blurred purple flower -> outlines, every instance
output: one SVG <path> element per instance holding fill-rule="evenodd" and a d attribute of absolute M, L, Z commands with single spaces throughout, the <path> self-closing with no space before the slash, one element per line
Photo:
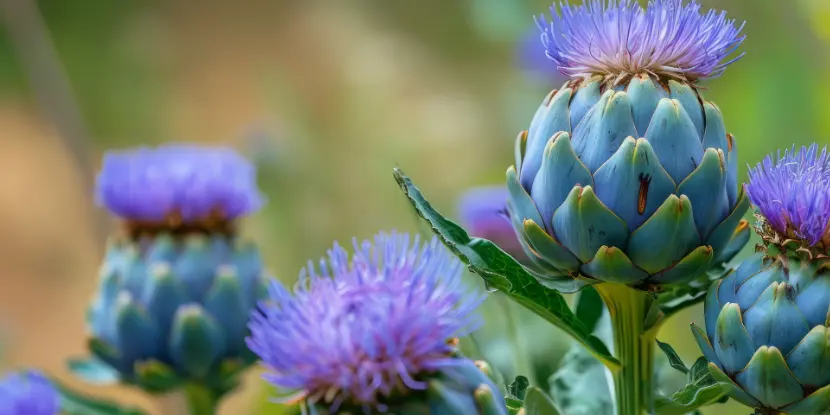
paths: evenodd
<path fill-rule="evenodd" d="M 161 221 L 172 215 L 180 215 L 182 220 L 186 222 L 203 220 L 218 214 L 221 218 L 230 220 L 257 211 L 264 203 L 256 184 L 256 171 L 253 165 L 235 151 L 229 148 L 192 145 L 167 145 L 154 148 L 142 148 L 105 154 L 102 169 L 97 178 L 97 203 L 119 217 L 135 221 Z"/>
<path fill-rule="evenodd" d="M 60 400 L 57 391 L 48 379 L 40 373 L 33 371 L 22 372 L 9 374 L 0 379 L 0 415 L 58 415 Z"/>
<path fill-rule="evenodd" d="M 566 82 L 567 78 L 558 68 L 556 64 L 552 60 L 547 57 L 545 48 L 542 42 L 540 32 L 534 28 L 531 32 L 521 38 L 517 46 L 518 58 L 520 67 L 534 77 L 544 81 L 548 84 L 558 86 Z"/>
<path fill-rule="evenodd" d="M 346 251 L 336 243 L 319 265 L 320 276 L 311 262 L 301 273 L 293 295 L 275 280 L 269 288 L 269 297 L 252 317 L 248 344 L 270 370 L 265 379 L 278 387 L 296 392 L 290 399 L 306 399 L 313 404 L 324 404 L 335 411 L 342 405 L 385 411 L 384 398 L 410 389 L 421 390 L 426 388 L 423 375 L 467 360 L 453 358 L 454 347 L 447 343 L 449 339 L 467 334 L 477 328 L 480 322 L 474 311 L 484 298 L 480 295 L 470 295 L 461 285 L 461 263 L 435 238 L 422 246 L 417 235 L 412 242 L 408 234 L 380 233 L 371 241 L 353 242 L 355 252 L 351 259 Z"/>
<path fill-rule="evenodd" d="M 507 202 L 509 194 L 506 186 L 484 186 L 470 189 L 463 193 L 459 201 L 458 208 L 462 225 L 472 236 L 489 240 L 493 242 L 516 259 L 523 261 L 527 258 L 518 240 L 512 225 L 506 213 Z"/>
<path fill-rule="evenodd" d="M 742 56 L 723 62 L 745 39 L 740 34 L 744 25 L 736 28 L 735 21 L 726 18 L 725 12 L 708 11 L 705 15 L 701 14 L 701 6 L 694 0 L 684 5 L 684 0 L 651 0 L 645 9 L 634 0 L 586 0 L 584 5 L 574 6 L 566 2 L 551 6 L 551 23 L 540 15 L 537 21 L 548 56 L 564 74 L 574 77 L 585 77 L 595 74 L 614 76 L 648 73 L 658 76 L 685 79 L 690 81 L 720 76 L 727 66 Z"/>
<path fill-rule="evenodd" d="M 830 221 L 830 158 L 825 147 L 820 150 L 817 144 L 812 144 L 809 148 L 803 147 L 797 152 L 795 146 L 785 152 L 782 157 L 779 150 L 776 161 L 769 155 L 753 169 L 749 169 L 749 182 L 746 186 L 748 196 L 772 228 L 786 238 L 794 237 L 804 240 L 812 246 L 824 241 L 827 246 L 827 228 Z"/>

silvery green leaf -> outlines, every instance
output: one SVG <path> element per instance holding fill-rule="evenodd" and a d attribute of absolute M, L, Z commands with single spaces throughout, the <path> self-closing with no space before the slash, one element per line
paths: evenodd
<path fill-rule="evenodd" d="M 440 237 L 441 241 L 467 265 L 469 269 L 481 277 L 489 289 L 502 291 L 516 301 L 566 332 L 607 365 L 614 367 L 619 365 L 619 361 L 610 354 L 606 345 L 592 334 L 582 321 L 571 311 L 563 296 L 558 292 L 542 285 L 519 263 L 491 242 L 484 239 L 470 237 L 465 230 L 440 214 L 426 199 L 420 191 L 400 169 L 394 169 L 394 177 L 420 217 L 430 223 L 432 231 Z"/>
<path fill-rule="evenodd" d="M 583 415 L 610 414 L 614 413 L 614 407 L 609 388 L 605 367 L 583 349 L 579 347 L 572 347 L 562 359 L 562 363 L 559 369 L 549 380 L 551 395 L 563 413 L 569 415 Z"/>
<path fill-rule="evenodd" d="M 689 374 L 689 369 L 687 368 L 671 345 L 656 340 L 659 347 L 665 354 L 668 359 L 670 366 L 685 374 Z"/>
<path fill-rule="evenodd" d="M 525 414 L 528 415 L 559 415 L 563 413 L 558 409 L 553 401 L 540 389 L 536 387 L 529 387 L 527 390 L 524 404 Z"/>
<path fill-rule="evenodd" d="M 723 402 L 726 395 L 726 390 L 722 384 L 718 383 L 710 373 L 708 367 L 708 363 L 705 358 L 700 357 L 691 368 L 688 375 L 688 381 L 686 386 L 680 390 L 668 396 L 658 396 L 655 403 L 655 410 L 658 415 L 680 415 L 692 412 L 704 406 L 711 405 L 715 403 Z"/>
<path fill-rule="evenodd" d="M 107 385 L 119 382 L 119 375 L 115 370 L 98 359 L 94 358 L 89 358 L 69 359 L 68 364 L 69 370 L 74 374 L 89 383 L 100 385 Z"/>

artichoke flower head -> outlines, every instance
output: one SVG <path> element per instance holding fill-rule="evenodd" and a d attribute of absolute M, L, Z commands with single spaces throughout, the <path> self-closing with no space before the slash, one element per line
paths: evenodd
<path fill-rule="evenodd" d="M 827 230 L 830 208 L 830 161 L 826 150 L 813 145 L 798 151 L 794 148 L 775 158 L 768 157 L 751 170 L 747 192 L 757 210 L 760 224 L 756 227 L 764 242 L 753 256 L 742 263 L 735 272 L 710 287 L 705 303 L 705 331 L 693 325 L 693 332 L 716 377 L 731 386 L 731 397 L 764 413 L 783 413 L 791 415 L 830 413 L 830 331 L 828 319 L 830 315 L 830 276 L 827 272 Z"/>
<path fill-rule="evenodd" d="M 235 226 L 238 219 L 260 208 L 264 201 L 257 188 L 255 168 L 232 149 L 191 145 L 169 145 L 159 147 L 112 152 L 105 155 L 102 169 L 97 178 L 97 203 L 121 219 L 122 229 L 111 237 L 101 269 L 99 288 L 89 310 L 90 348 L 95 356 L 116 371 L 120 380 L 151 392 L 162 392 L 174 389 L 186 382 L 200 382 L 220 396 L 236 386 L 236 375 L 256 360 L 245 344 L 249 315 L 265 292 L 265 278 L 257 246 L 238 239 Z"/>
<path fill-rule="evenodd" d="M 457 338 L 473 331 L 482 323 L 474 311 L 483 299 L 483 295 L 465 292 L 461 280 L 462 264 L 435 238 L 423 245 L 417 236 L 412 240 L 407 234 L 380 233 L 371 241 L 355 242 L 352 256 L 336 243 L 317 269 L 312 262 L 302 272 L 293 294 L 275 280 L 270 284 L 268 300 L 252 318 L 249 346 L 262 360 L 268 372 L 263 378 L 290 394 L 282 400 L 303 402 L 310 414 L 444 414 L 448 415 L 507 414 L 504 400 L 498 387 L 489 377 L 487 365 L 478 364 L 460 356 L 457 350 Z"/>
<path fill-rule="evenodd" d="M 592 1 L 578 7 L 565 3 L 551 8 L 552 20 L 541 17 L 537 20 L 546 54 L 570 80 L 545 98 L 527 129 L 518 134 L 515 164 L 507 170 L 509 216 L 540 283 L 574 279 L 584 284 L 602 281 L 620 283 L 643 289 L 659 289 L 662 285 L 688 281 L 729 260 L 748 240 L 747 224 L 740 219 L 750 205 L 737 183 L 737 141 L 727 132 L 718 106 L 701 98 L 699 81 L 721 75 L 727 66 L 741 56 L 728 60 L 743 39 L 735 22 L 712 10 L 702 15 L 700 4 L 678 0 L 652 0 L 646 8 L 629 0 Z"/>

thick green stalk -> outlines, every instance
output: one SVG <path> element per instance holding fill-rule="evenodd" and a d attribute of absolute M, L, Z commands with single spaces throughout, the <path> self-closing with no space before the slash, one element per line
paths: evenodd
<path fill-rule="evenodd" d="M 185 386 L 184 391 L 190 415 L 216 415 L 218 406 L 221 397 L 203 385 L 195 383 L 190 383 Z"/>
<path fill-rule="evenodd" d="M 638 291 L 620 284 L 610 283 L 601 283 L 594 286 L 597 290 L 608 308 L 613 330 L 613 350 L 616 358 L 620 361 L 621 367 L 612 371 L 614 383 L 614 399 L 617 415 L 640 415 L 653 413 L 653 367 L 655 338 L 660 316 L 651 309 L 654 304 L 653 296 L 649 293 Z"/>

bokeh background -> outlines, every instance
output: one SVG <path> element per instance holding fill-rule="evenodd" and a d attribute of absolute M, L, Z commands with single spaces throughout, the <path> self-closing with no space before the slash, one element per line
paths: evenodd
<path fill-rule="evenodd" d="M 274 275 L 290 283 L 307 259 L 320 257 L 333 241 L 370 236 L 379 229 L 422 230 L 391 176 L 391 168 L 401 166 L 441 210 L 452 216 L 459 193 L 470 186 L 502 183 L 516 133 L 525 128 L 539 102 L 561 79 L 541 57 L 541 46 L 525 42 L 533 28 L 532 15 L 547 11 L 546 0 L 293 1 L 27 0 L 0 0 L 0 297 L 0 324 L 4 338 L 4 367 L 37 366 L 83 390 L 141 406 L 152 414 L 178 414 L 176 396 L 152 398 L 119 387 L 93 388 L 74 380 L 64 367 L 64 358 L 84 354 L 86 304 L 94 290 L 105 237 L 115 224 L 93 203 L 91 185 L 102 154 L 107 149 L 180 141 L 233 145 L 260 165 L 260 185 L 271 201 L 268 207 L 245 222 L 245 234 L 260 243 Z M 823 0 L 707 0 L 704 5 L 726 9 L 735 18 L 747 21 L 746 56 L 719 79 L 708 81 L 706 96 L 719 105 L 740 148 L 741 166 L 759 161 L 765 153 L 794 144 L 830 141 L 830 63 L 830 2 Z M 493 333 L 523 335 L 519 347 L 554 369 L 569 342 L 558 330 L 539 325 L 530 315 L 508 307 L 495 298 L 487 304 Z M 250 373 L 245 388 L 224 403 L 221 414 L 280 413 L 279 406 L 266 402 L 269 392 L 255 373 Z M 699 306 L 673 318 L 659 337 L 674 344 L 689 364 L 699 355 L 688 329 L 688 322 L 703 320 Z M 497 361 L 508 372 L 517 370 L 503 347 L 486 332 L 478 338 L 484 356 Z M 707 408 L 706 414 L 746 413 L 736 405 Z M 535 381 L 545 383 L 544 367 Z"/>

